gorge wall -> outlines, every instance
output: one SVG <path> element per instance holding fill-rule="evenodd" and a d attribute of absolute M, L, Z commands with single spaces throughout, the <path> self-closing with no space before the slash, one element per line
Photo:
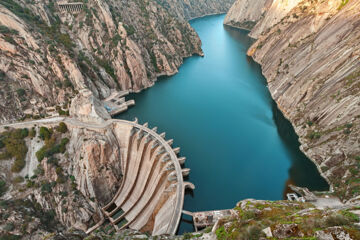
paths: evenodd
<path fill-rule="evenodd" d="M 168 10 L 170 14 L 180 19 L 188 20 L 206 15 L 213 14 L 226 13 L 233 4 L 235 0 L 221 0 L 223 1 L 215 0 L 155 0 L 167 10 Z"/>
<path fill-rule="evenodd" d="M 197 34 L 185 20 L 194 17 L 216 12 L 225 12 L 230 6 L 232 1 L 196 1 L 192 2 L 147 0 L 141 1 L 88 0 L 83 2 L 83 8 L 80 12 L 60 11 L 55 1 L 44 0 L 32 2 L 21 0 L 5 0 L 0 3 L 0 105 L 0 122 L 28 118 L 46 117 L 48 108 L 56 106 L 59 113 L 66 114 L 70 101 L 80 89 L 86 88 L 91 90 L 97 98 L 105 98 L 110 95 L 111 89 L 126 90 L 137 92 L 153 85 L 158 76 L 175 74 L 185 58 L 195 54 L 202 55 L 201 42 Z M 208 5 L 207 9 L 202 7 Z"/>
<path fill-rule="evenodd" d="M 226 18 L 225 24 L 242 28 L 252 27 L 249 35 L 257 40 L 248 51 L 248 55 L 253 57 L 255 61 L 261 64 L 263 74 L 267 78 L 269 89 L 279 108 L 292 123 L 299 137 L 302 151 L 317 164 L 320 171 L 329 181 L 336 194 L 344 200 L 353 201 L 360 199 L 360 143 L 359 139 L 360 107 L 360 44 L 360 2 L 355 0 L 344 1 L 340 0 L 318 1 L 314 0 L 272 1 L 254 1 L 238 0 L 232 8 Z M 263 7 L 253 8 L 253 4 L 258 4 Z M 241 16 L 237 14 L 243 12 Z"/>

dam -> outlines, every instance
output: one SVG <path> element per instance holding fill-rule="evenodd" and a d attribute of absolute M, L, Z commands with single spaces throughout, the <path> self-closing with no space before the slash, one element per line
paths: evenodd
<path fill-rule="evenodd" d="M 119 115 L 115 118 L 133 120 L 136 116 L 141 121 L 147 121 L 157 127 L 160 133 L 164 131 L 174 138 L 173 147 L 181 146 L 181 154 L 187 158 L 184 168 L 191 168 L 191 174 L 184 179 L 193 183 L 197 189 L 185 192 L 184 211 L 199 212 L 233 208 L 238 201 L 248 198 L 271 200 L 286 199 L 288 183 L 314 190 L 328 190 L 328 184 L 320 175 L 316 167 L 299 149 L 298 138 L 291 124 L 278 109 L 269 92 L 266 81 L 262 74 L 260 66 L 245 54 L 253 40 L 246 36 L 248 32 L 223 26 L 224 15 L 202 17 L 189 22 L 198 33 L 203 43 L 204 58 L 196 56 L 186 59 L 176 75 L 169 77 L 163 77 L 152 87 L 137 94 L 130 94 L 128 99 L 134 99 L 137 104 L 126 112 Z M 178 234 L 195 230 L 190 217 L 183 214 Z"/>

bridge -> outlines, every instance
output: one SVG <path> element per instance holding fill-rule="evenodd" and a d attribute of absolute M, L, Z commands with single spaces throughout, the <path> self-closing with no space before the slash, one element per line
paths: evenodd
<path fill-rule="evenodd" d="M 125 154 L 126 158 L 122 160 L 122 167 L 123 177 L 118 190 L 110 202 L 102 208 L 104 216 L 99 222 L 87 230 L 87 233 L 94 231 L 104 223 L 107 218 L 117 230 L 128 228 L 144 232 L 150 232 L 153 236 L 164 234 L 175 235 L 181 218 L 185 192 L 186 188 L 194 189 L 195 187 L 192 183 L 184 182 L 183 177 L 189 174 L 190 169 L 182 169 L 181 165 L 185 163 L 185 157 L 177 157 L 181 148 L 172 148 L 173 140 L 165 140 L 165 133 L 157 134 L 157 127 L 150 129 L 147 123 L 140 125 L 137 120 L 133 122 L 119 119 L 111 119 L 102 123 L 94 123 L 82 122 L 77 119 L 68 117 L 57 117 L 46 119 L 2 125 L 0 125 L 0 129 L 7 127 L 20 128 L 31 127 L 35 125 L 46 125 L 55 126 L 60 122 L 64 122 L 71 128 L 86 128 L 90 130 L 98 130 L 104 128 L 111 128 L 119 125 L 129 131 L 127 143 L 122 145 L 128 146 Z"/>

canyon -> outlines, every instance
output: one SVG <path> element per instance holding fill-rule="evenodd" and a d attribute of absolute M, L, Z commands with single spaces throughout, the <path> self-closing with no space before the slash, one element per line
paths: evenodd
<path fill-rule="evenodd" d="M 360 5 L 358 1 L 335 1 L 275 1 L 271 4 L 267 3 L 261 8 L 257 8 L 257 18 L 250 17 L 242 19 L 231 13 L 238 11 L 248 11 L 250 5 L 245 1 L 237 1 L 233 7 L 237 8 L 230 11 L 224 23 L 234 26 L 240 26 L 248 21 L 254 22 L 253 27 L 249 35 L 257 39 L 253 46 L 248 50 L 248 54 L 262 66 L 262 71 L 267 80 L 270 92 L 278 107 L 292 123 L 299 137 L 302 151 L 317 164 L 319 170 L 331 185 L 336 194 L 345 201 L 358 201 L 360 186 L 358 181 L 360 172 L 359 157 L 360 148 L 358 135 L 359 131 L 359 98 L 358 83 L 360 78 L 359 43 L 360 34 L 359 27 L 360 19 L 359 15 Z M 232 23 L 239 20 L 239 24 Z"/>
<path fill-rule="evenodd" d="M 0 4 L 0 149 L 1 237 L 8 239 L 82 239 L 150 238 L 161 233 L 160 239 L 264 239 L 274 237 L 279 239 L 315 237 L 319 239 L 359 239 L 360 171 L 360 142 L 359 138 L 360 110 L 359 84 L 360 78 L 360 2 L 355 0 L 253 0 L 222 1 L 212 0 L 147 0 L 141 1 L 83 0 L 74 8 L 61 8 L 52 1 L 3 0 Z M 179 220 L 179 207 L 173 208 L 175 199 L 182 202 L 185 188 L 195 188 L 191 183 L 174 185 L 173 180 L 182 183 L 182 177 L 189 173 L 188 169 L 180 169 L 185 159 L 176 156 L 180 148 L 172 147 L 173 140 L 166 141 L 156 130 L 134 122 L 113 120 L 101 101 L 120 89 L 136 93 L 154 85 L 158 77 L 175 75 L 186 57 L 194 55 L 203 56 L 200 37 L 186 20 L 206 15 L 226 12 L 232 6 L 223 24 L 249 30 L 249 36 L 256 40 L 246 53 L 260 64 L 271 95 L 280 111 L 290 121 L 299 137 L 301 150 L 315 163 L 318 170 L 331 186 L 330 192 L 310 193 L 305 189 L 294 189 L 299 193 L 317 198 L 317 202 L 266 201 L 249 199 L 240 201 L 236 206 L 231 217 L 217 221 L 215 225 L 201 232 L 174 236 L 176 228 L 171 224 Z M 145 199 L 140 192 L 153 179 L 127 175 L 127 159 L 132 159 L 130 166 L 141 173 L 151 161 L 159 161 L 153 171 L 158 171 L 161 187 L 159 191 L 151 188 L 158 201 Z M 131 228 L 115 232 L 112 227 L 124 219 L 130 220 Z M 168 158 L 160 160 L 162 151 L 169 152 L 173 165 L 167 165 Z M 116 199 L 121 190 L 129 194 L 129 201 Z M 116 210 L 125 206 L 126 212 L 115 213 L 109 203 L 117 202 Z M 140 214 L 132 215 L 131 209 L 143 208 L 148 200 L 148 207 Z M 134 139 L 138 140 L 135 148 L 129 145 Z M 128 149 L 135 153 L 128 158 Z"/>

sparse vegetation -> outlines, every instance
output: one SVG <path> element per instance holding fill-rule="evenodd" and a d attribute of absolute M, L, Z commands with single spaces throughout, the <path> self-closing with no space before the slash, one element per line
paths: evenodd
<path fill-rule="evenodd" d="M 314 131 L 310 132 L 307 136 L 307 138 L 311 139 L 312 140 L 319 139 L 321 137 L 321 133 L 316 131 Z"/>
<path fill-rule="evenodd" d="M 62 139 L 59 144 L 56 144 L 56 139 L 54 138 L 51 139 L 45 142 L 45 144 L 40 150 L 36 152 L 36 156 L 38 160 L 38 161 L 42 161 L 45 157 L 50 157 L 54 155 L 54 154 L 63 153 L 66 151 L 66 146 L 69 141 L 69 139 L 67 138 Z"/>
<path fill-rule="evenodd" d="M 339 7 L 338 6 L 338 10 L 340 10 L 350 1 L 348 0 L 342 0 L 342 1 Z"/>
<path fill-rule="evenodd" d="M 227 240 L 236 239 L 242 239 L 257 240 L 264 236 L 262 230 L 267 227 L 271 227 L 273 231 L 278 227 L 285 224 L 295 224 L 297 231 L 290 233 L 287 239 L 314 239 L 315 232 L 333 226 L 341 226 L 349 230 L 350 235 L 357 239 L 355 236 L 360 232 L 356 230 L 353 231 L 349 229 L 355 229 L 354 223 L 358 222 L 359 220 L 358 216 L 346 210 L 338 211 L 311 209 L 311 205 L 307 203 L 298 203 L 283 201 L 272 202 L 268 201 L 260 202 L 254 202 L 248 201 L 244 208 L 236 207 L 237 215 L 232 218 L 222 220 L 219 227 L 216 231 L 217 239 Z M 297 232 L 302 233 L 297 236 Z M 295 238 L 301 236 L 301 238 Z"/>
<path fill-rule="evenodd" d="M 7 27 L 3 25 L 0 25 L 0 34 L 11 34 L 18 35 L 18 31 L 14 29 L 10 29 Z"/>
<path fill-rule="evenodd" d="M 29 132 L 28 129 L 15 129 L 3 133 L 1 134 L 0 139 L 2 143 L 4 150 L 0 154 L 0 159 L 8 159 L 15 158 L 15 160 L 12 166 L 11 170 L 14 172 L 19 172 L 24 168 L 25 164 L 25 159 L 28 149 L 24 140 L 28 135 Z"/>

